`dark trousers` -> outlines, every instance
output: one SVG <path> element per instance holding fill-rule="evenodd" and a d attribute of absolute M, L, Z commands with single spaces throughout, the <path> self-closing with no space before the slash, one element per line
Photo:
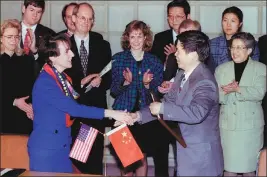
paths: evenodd
<path fill-rule="evenodd" d="M 80 162 L 74 159 L 71 159 L 73 163 L 81 173 L 93 174 L 102 175 L 103 173 L 103 160 L 104 142 L 104 138 L 102 134 L 98 133 L 98 134 L 90 152 L 87 162 L 85 163 Z M 103 133 L 104 133 L 105 129 L 105 126 L 102 120 L 90 120 L 90 121 L 83 119 L 80 120 L 75 120 L 75 122 L 72 127 L 73 140 L 73 144 L 79 132 L 80 126 L 81 126 L 80 122 L 81 122 L 90 126 L 94 128 Z"/>
<path fill-rule="evenodd" d="M 175 138 L 168 132 L 166 128 L 161 125 L 159 121 L 156 120 L 148 123 L 147 122 L 149 129 L 147 132 L 149 134 L 150 140 L 150 147 L 147 155 L 152 157 L 154 162 L 155 176 L 160 177 L 165 176 L 163 177 L 168 177 L 169 175 L 169 165 L 168 161 L 169 153 L 169 145 L 171 144 L 175 144 L 176 142 Z M 173 129 L 177 127 L 177 123 L 170 121 L 165 122 Z"/>

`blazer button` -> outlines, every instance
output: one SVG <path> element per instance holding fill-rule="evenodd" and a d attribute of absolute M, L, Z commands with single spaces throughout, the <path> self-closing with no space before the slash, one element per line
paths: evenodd
<path fill-rule="evenodd" d="M 58 132 L 58 130 L 55 130 L 55 134 L 59 133 Z"/>
<path fill-rule="evenodd" d="M 65 143 L 63 147 L 66 148 L 66 144 Z"/>

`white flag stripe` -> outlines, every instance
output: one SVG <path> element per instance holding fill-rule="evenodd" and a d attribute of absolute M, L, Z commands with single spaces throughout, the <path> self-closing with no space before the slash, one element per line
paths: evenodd
<path fill-rule="evenodd" d="M 92 134 L 92 136 L 87 136 L 87 137 L 84 143 L 88 146 L 83 146 L 83 150 L 82 151 L 80 151 L 84 153 L 81 153 L 80 158 L 82 162 L 84 162 L 87 155 L 89 151 L 88 152 L 88 148 L 92 142 L 92 140 L 93 140 L 95 136 L 94 135 L 94 130 L 92 129 L 90 129 L 89 134 Z"/>
<path fill-rule="evenodd" d="M 85 163 L 87 160 L 91 150 L 94 142 L 99 131 L 91 127 L 90 129 L 89 127 L 89 131 L 87 130 L 88 131 L 87 135 L 79 134 L 75 141 L 69 156 L 77 160 Z M 85 140 L 80 140 L 83 138 L 85 138 Z M 83 132 L 84 129 L 80 131 Z M 87 137 L 82 137 L 82 136 L 86 136 Z"/>

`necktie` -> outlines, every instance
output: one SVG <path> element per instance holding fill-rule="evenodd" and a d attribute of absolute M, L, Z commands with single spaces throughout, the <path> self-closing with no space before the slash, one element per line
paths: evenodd
<path fill-rule="evenodd" d="M 182 74 L 180 78 L 180 82 L 179 93 L 181 91 L 184 84 L 186 80 L 185 78 L 185 74 Z"/>
<path fill-rule="evenodd" d="M 83 72 L 84 76 L 86 76 L 87 66 L 88 61 L 86 48 L 85 48 L 84 44 L 84 40 L 81 40 L 80 53 L 81 64 L 83 68 Z"/>
<path fill-rule="evenodd" d="M 174 45 L 176 46 L 178 42 L 178 36 L 177 34 L 176 39 Z"/>
<path fill-rule="evenodd" d="M 27 28 L 26 31 L 27 31 L 24 39 L 24 43 L 23 47 L 25 54 L 27 54 L 28 55 L 30 51 L 29 44 L 30 46 L 30 31 L 29 30 L 31 29 Z"/>

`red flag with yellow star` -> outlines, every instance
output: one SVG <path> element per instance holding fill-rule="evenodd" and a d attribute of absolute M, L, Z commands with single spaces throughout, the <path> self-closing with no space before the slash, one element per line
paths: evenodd
<path fill-rule="evenodd" d="M 120 125 L 122 126 L 117 127 L 106 134 L 108 137 L 118 156 L 124 167 L 126 167 L 143 158 L 144 158 L 143 154 L 141 150 L 132 135 L 132 134 L 126 124 Z"/>

